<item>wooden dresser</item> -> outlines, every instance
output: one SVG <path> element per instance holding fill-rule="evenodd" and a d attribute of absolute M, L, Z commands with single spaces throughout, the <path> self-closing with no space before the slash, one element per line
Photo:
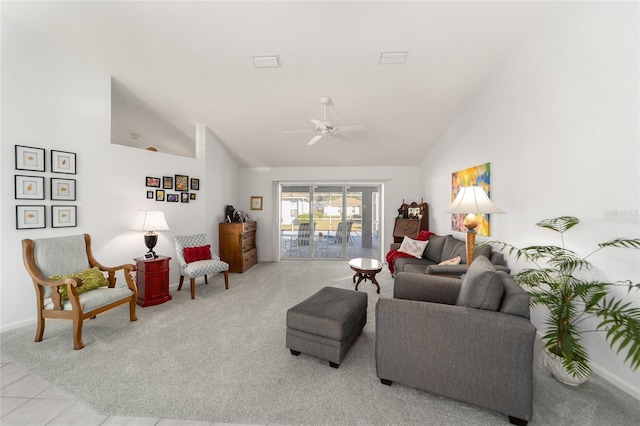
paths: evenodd
<path fill-rule="evenodd" d="M 242 223 L 219 223 L 219 250 L 221 260 L 229 264 L 229 272 L 233 272 L 242 273 L 257 263 L 256 233 L 257 227 L 257 222 L 246 222 Z"/>

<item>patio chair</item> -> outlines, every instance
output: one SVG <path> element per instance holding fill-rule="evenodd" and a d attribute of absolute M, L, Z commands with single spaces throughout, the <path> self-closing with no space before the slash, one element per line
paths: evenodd
<path fill-rule="evenodd" d="M 343 227 L 343 222 L 339 222 L 336 232 L 335 241 L 336 244 L 342 244 L 344 236 Z M 347 242 L 349 242 L 351 238 L 351 230 L 353 225 L 353 221 L 348 221 L 347 224 L 346 234 Z"/>
<path fill-rule="evenodd" d="M 300 223 L 298 228 L 298 232 L 296 236 L 289 241 L 289 245 L 286 249 L 290 251 L 296 249 L 299 256 L 301 247 L 308 247 L 311 236 L 313 232 L 313 228 L 311 223 Z"/>

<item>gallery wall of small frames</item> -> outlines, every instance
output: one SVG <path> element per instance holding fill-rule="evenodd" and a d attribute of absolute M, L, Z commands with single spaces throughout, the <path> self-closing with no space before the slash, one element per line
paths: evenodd
<path fill-rule="evenodd" d="M 77 184 L 76 179 L 46 176 L 46 152 L 43 148 L 15 145 L 15 170 L 19 171 L 14 176 L 14 198 L 22 203 L 16 205 L 16 229 L 31 229 L 46 228 L 49 223 L 52 228 L 77 227 L 77 206 L 67 203 L 76 201 Z M 50 150 L 50 172 L 57 174 L 76 175 L 77 160 L 75 153 L 57 150 Z M 49 220 L 47 220 L 47 212 L 49 212 Z M 47 188 L 49 198 L 47 199 Z"/>
<path fill-rule="evenodd" d="M 200 190 L 200 179 L 177 174 L 173 176 L 153 177 L 146 177 L 146 187 L 156 189 L 146 190 L 146 199 L 154 199 L 159 202 L 174 202 L 187 203 L 195 201 L 198 197 L 194 191 Z"/>

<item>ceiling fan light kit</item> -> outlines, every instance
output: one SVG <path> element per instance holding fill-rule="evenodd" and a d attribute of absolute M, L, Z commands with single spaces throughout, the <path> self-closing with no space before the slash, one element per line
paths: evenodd
<path fill-rule="evenodd" d="M 313 130 L 284 131 L 284 133 L 288 133 L 311 132 L 316 134 L 306 145 L 313 145 L 321 139 L 322 137 L 327 135 L 336 137 L 342 132 L 348 132 L 352 131 L 365 130 L 364 125 L 353 125 L 334 127 L 327 119 L 327 105 L 331 103 L 331 98 L 327 96 L 320 97 L 320 102 L 323 106 L 323 119 L 322 121 L 314 119 L 309 120 L 317 127 Z"/>

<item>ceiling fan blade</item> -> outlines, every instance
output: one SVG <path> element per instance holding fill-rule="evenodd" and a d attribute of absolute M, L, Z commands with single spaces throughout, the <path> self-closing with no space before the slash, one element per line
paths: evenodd
<path fill-rule="evenodd" d="M 349 125 L 345 126 L 341 126 L 334 128 L 334 131 L 339 132 L 345 132 L 356 131 L 365 130 L 365 127 L 362 125 Z"/>
<path fill-rule="evenodd" d="M 327 125 L 323 122 L 319 120 L 312 119 L 310 120 L 316 127 L 316 128 L 324 130 L 327 129 Z"/>
<path fill-rule="evenodd" d="M 322 138 L 323 135 L 321 134 L 313 137 L 307 144 L 309 146 L 314 145 L 318 140 Z"/>

